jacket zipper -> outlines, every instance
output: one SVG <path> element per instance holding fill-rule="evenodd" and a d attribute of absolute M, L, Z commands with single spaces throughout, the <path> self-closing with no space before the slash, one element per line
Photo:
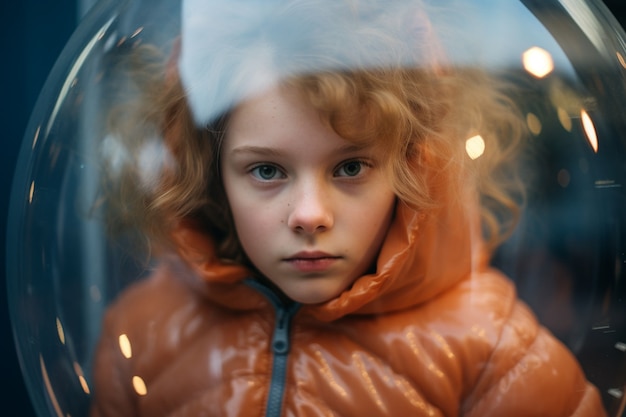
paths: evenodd
<path fill-rule="evenodd" d="M 289 348 L 290 350 L 290 340 L 291 320 L 301 306 L 299 303 L 286 304 L 269 288 L 255 280 L 249 279 L 246 284 L 256 289 L 264 295 L 270 302 L 274 308 L 276 315 L 271 343 L 271 347 L 273 354 L 271 378 L 266 410 L 266 417 L 279 417 L 282 412 L 282 407 L 283 399 L 286 383 L 286 376 Z"/>

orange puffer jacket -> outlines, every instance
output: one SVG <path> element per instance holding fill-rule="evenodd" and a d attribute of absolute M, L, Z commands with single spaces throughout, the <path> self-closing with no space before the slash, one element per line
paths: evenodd
<path fill-rule="evenodd" d="M 587 381 L 573 355 L 544 328 L 539 325 L 530 310 L 517 299 L 513 284 L 501 273 L 489 267 L 463 202 L 448 201 L 446 209 L 425 216 L 400 204 L 379 256 L 375 273 L 361 277 L 339 297 L 319 305 L 286 304 L 242 267 L 221 263 L 213 257 L 211 241 L 190 227 L 181 226 L 175 234 L 184 262 L 165 258 L 150 277 L 125 291 L 107 312 L 94 366 L 93 417 L 160 416 L 462 416 L 474 417 L 605 416 L 597 390 Z"/>

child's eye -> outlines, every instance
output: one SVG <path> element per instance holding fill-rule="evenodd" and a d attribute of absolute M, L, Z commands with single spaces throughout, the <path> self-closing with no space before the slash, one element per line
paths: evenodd
<path fill-rule="evenodd" d="M 276 166 L 267 164 L 259 165 L 251 169 L 250 173 L 257 179 L 264 181 L 268 181 L 278 179 L 285 178 L 285 176 Z"/>
<path fill-rule="evenodd" d="M 335 172 L 335 175 L 341 177 L 353 177 L 359 175 L 367 164 L 363 161 L 357 160 L 352 160 L 344 163 L 339 166 Z"/>

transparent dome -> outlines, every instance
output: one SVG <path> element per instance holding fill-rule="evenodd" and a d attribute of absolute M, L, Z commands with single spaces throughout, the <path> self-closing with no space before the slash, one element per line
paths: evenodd
<path fill-rule="evenodd" d="M 140 0 L 132 1 L 100 1 L 71 38 L 48 79 L 30 119 L 17 165 L 11 197 L 7 242 L 9 307 L 21 366 L 36 412 L 41 416 L 88 416 L 94 392 L 94 358 L 107 308 L 137 282 L 148 280 L 162 256 L 174 256 L 168 249 L 146 242 L 133 226 L 146 227 L 141 216 L 127 212 L 153 203 L 137 192 L 158 193 L 180 133 L 149 110 L 132 107 L 135 102 L 164 96 L 145 94 L 146 85 L 157 77 L 167 87 L 180 81 L 191 120 L 201 129 L 228 114 L 243 100 L 277 83 L 307 80 L 311 74 L 348 74 L 362 69 L 400 67 L 437 77 L 453 73 L 472 74 L 507 87 L 505 101 L 521 111 L 526 132 L 514 161 L 526 190 L 518 225 L 492 256 L 490 262 L 514 281 L 519 297 L 531 307 L 540 322 L 574 354 L 589 381 L 596 386 L 609 416 L 622 416 L 626 402 L 626 189 L 626 35 L 599 0 L 485 1 L 465 2 L 459 0 L 255 1 Z M 467 154 L 478 161 L 486 148 L 481 136 L 468 134 Z M 120 351 L 130 355 L 130 342 L 119 336 Z M 146 391 L 145 381 L 133 380 L 135 392 Z M 140 358 L 142 351 L 133 344 L 133 355 Z M 441 262 L 454 263 L 455 253 Z M 155 332 L 147 320 L 145 333 Z M 120 192 L 114 204 L 109 193 Z M 126 180 L 136 184 L 125 190 Z"/>

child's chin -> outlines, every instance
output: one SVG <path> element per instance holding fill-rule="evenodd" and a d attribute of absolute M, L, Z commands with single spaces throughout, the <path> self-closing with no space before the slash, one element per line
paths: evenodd
<path fill-rule="evenodd" d="M 321 283 L 309 283 L 297 285 L 292 288 L 283 288 L 285 295 L 292 300 L 304 304 L 320 304 L 331 300 L 339 296 L 343 292 L 344 288 L 339 286 L 325 285 Z"/>

